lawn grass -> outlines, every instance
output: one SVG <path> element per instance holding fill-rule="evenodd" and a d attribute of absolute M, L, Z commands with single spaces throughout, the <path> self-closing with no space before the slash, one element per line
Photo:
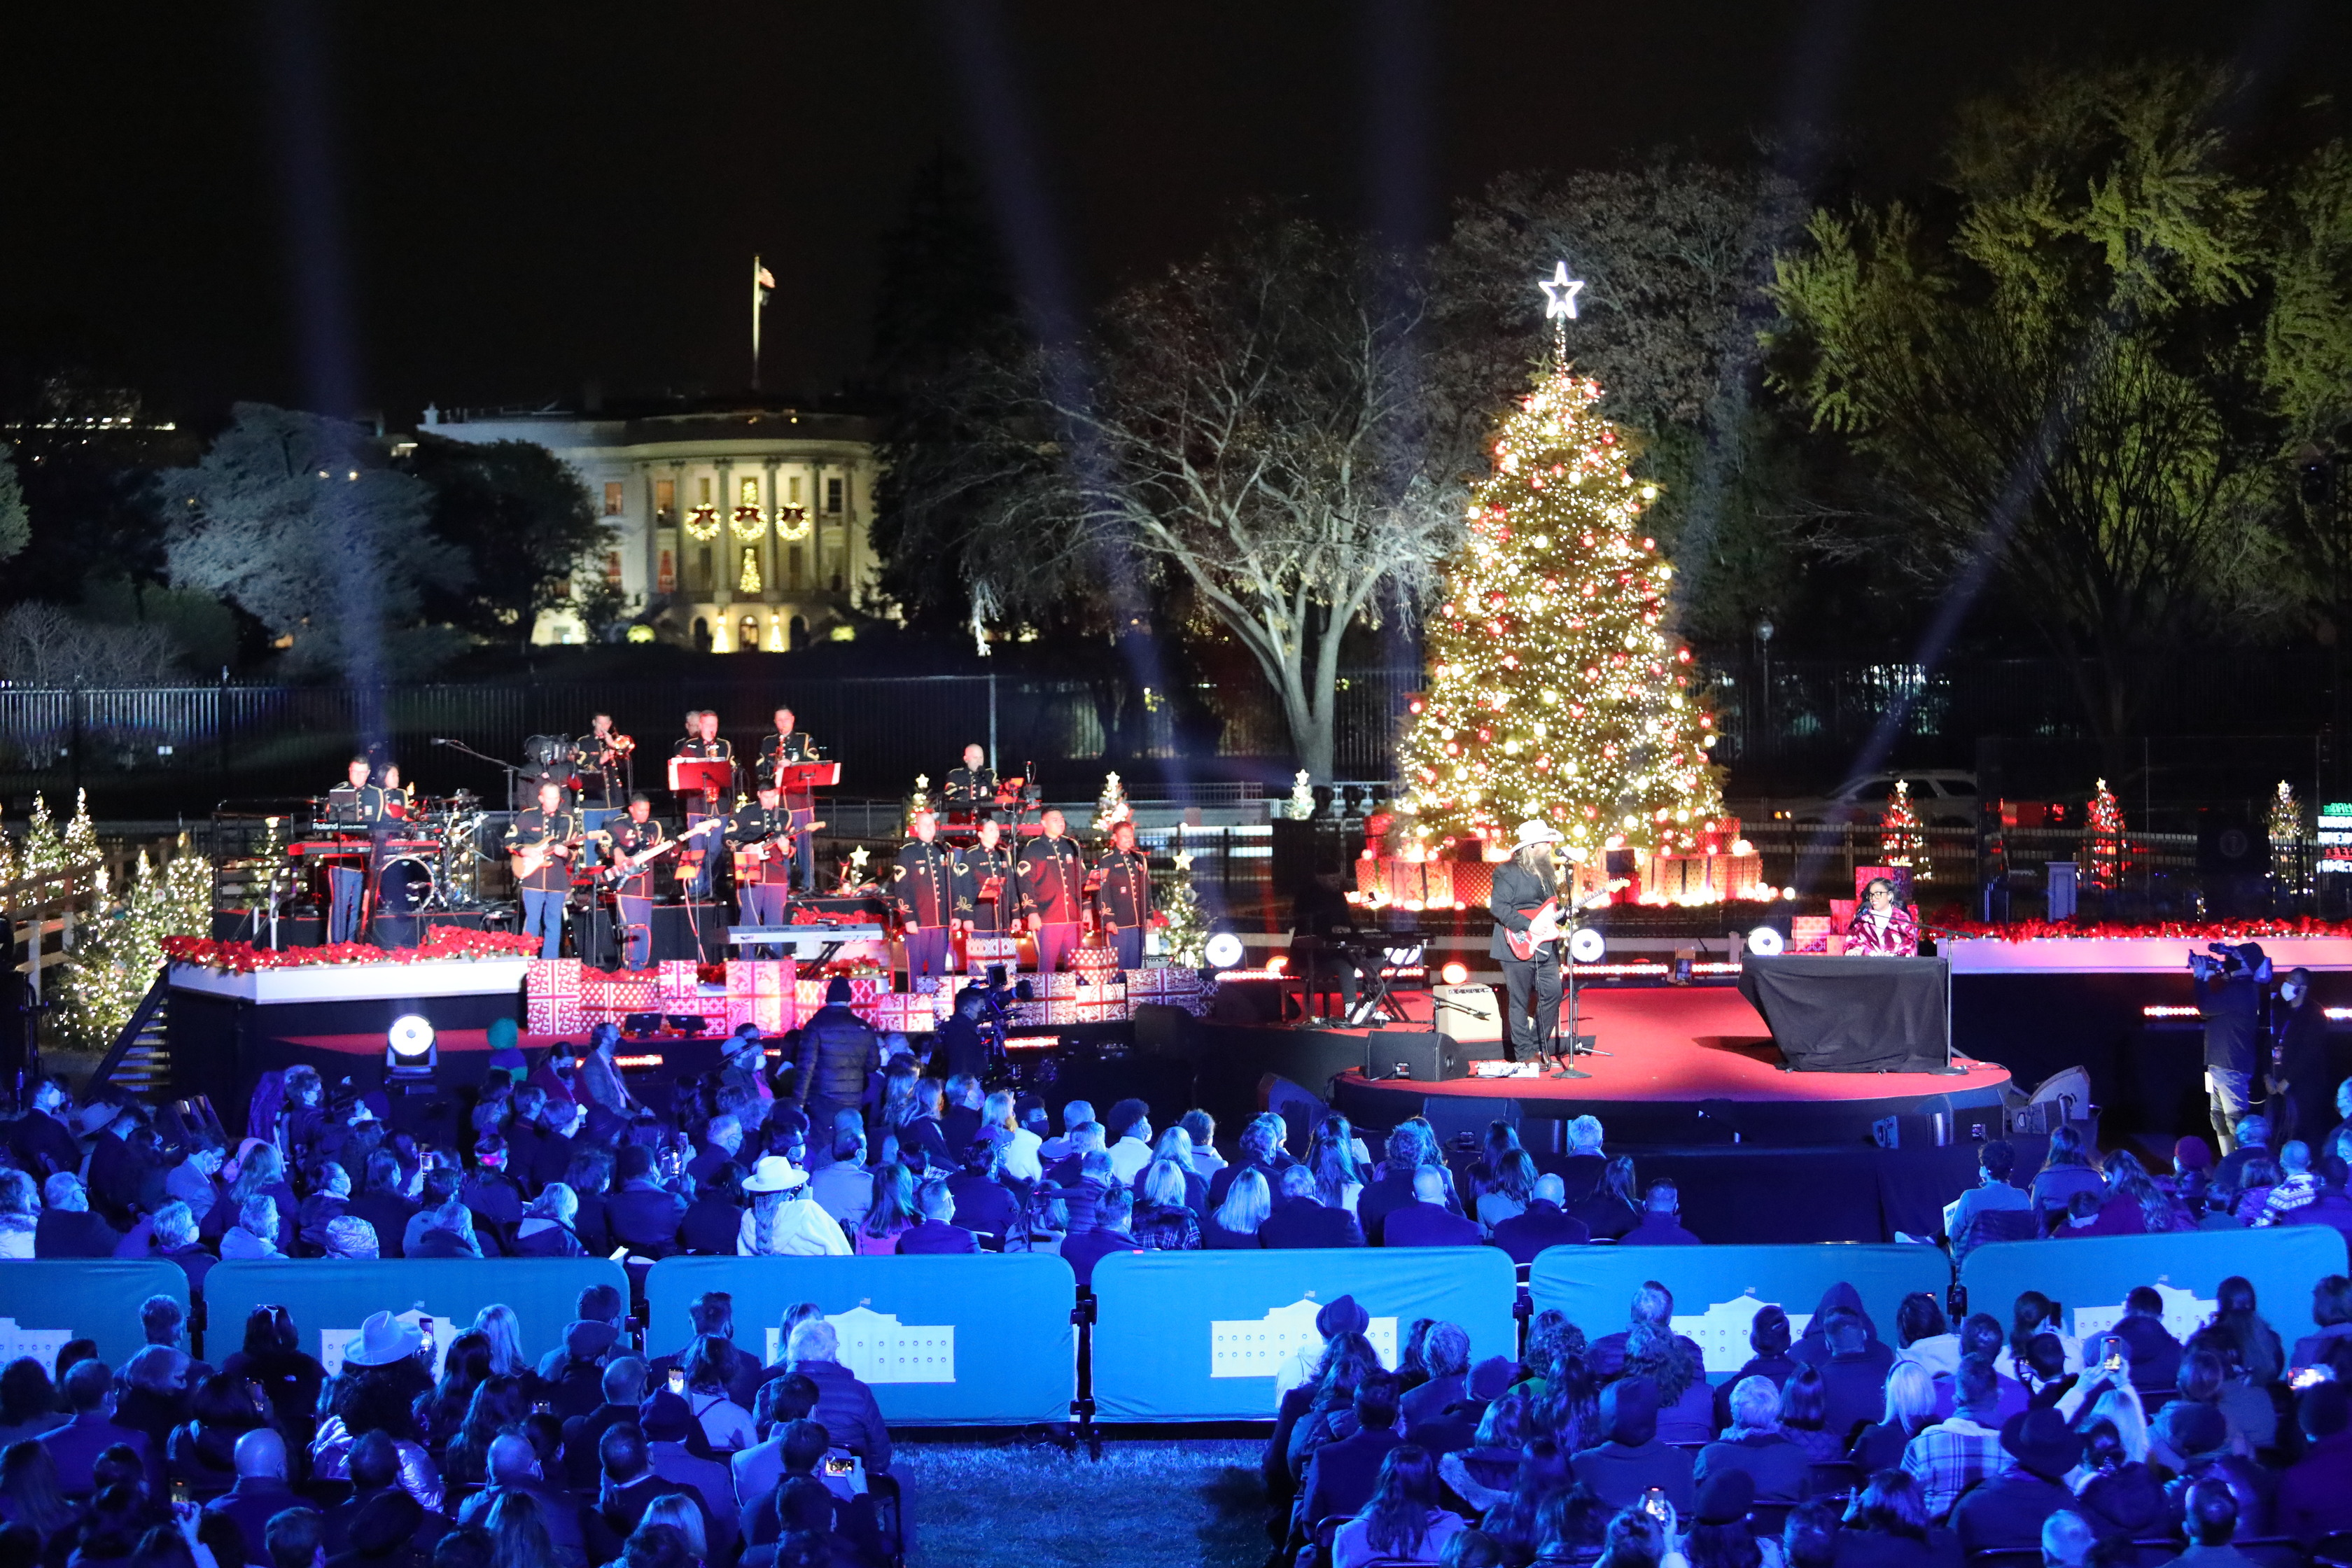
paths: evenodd
<path fill-rule="evenodd" d="M 908 1488 L 914 1526 L 913 1568 L 1259 1568 L 1268 1555 L 1264 1491 L 1257 1467 L 1263 1443 L 1244 1438 L 1108 1441 L 1098 1462 L 1047 1446 L 1008 1442 L 908 1442 L 896 1445 L 892 1468 Z"/>

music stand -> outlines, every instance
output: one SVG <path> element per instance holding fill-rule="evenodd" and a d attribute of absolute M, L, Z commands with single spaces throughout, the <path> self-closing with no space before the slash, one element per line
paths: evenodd
<path fill-rule="evenodd" d="M 837 761 L 788 762 L 777 771 L 778 786 L 787 795 L 805 794 L 814 789 L 834 787 L 840 782 L 841 765 Z"/>
<path fill-rule="evenodd" d="M 734 768 L 731 760 L 688 758 L 673 756 L 667 760 L 669 789 L 677 794 L 699 794 L 713 799 L 723 798 L 732 786 Z"/>

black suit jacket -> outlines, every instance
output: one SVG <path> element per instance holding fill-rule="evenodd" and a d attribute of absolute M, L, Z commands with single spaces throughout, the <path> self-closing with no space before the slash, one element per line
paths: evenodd
<path fill-rule="evenodd" d="M 1420 1201 L 1391 1211 L 1384 1221 L 1381 1245 L 1388 1247 L 1478 1246 L 1483 1239 L 1477 1223 L 1449 1212 L 1443 1205 Z"/>
<path fill-rule="evenodd" d="M 665 1190 L 625 1189 L 607 1194 L 604 1203 L 606 1220 L 616 1244 L 624 1243 L 650 1255 L 663 1255 L 676 1247 L 679 1226 L 688 1205 L 676 1194 Z"/>
<path fill-rule="evenodd" d="M 1279 1202 L 1258 1232 L 1262 1245 L 1268 1248 L 1302 1248 L 1362 1247 L 1366 1241 L 1353 1216 L 1342 1209 L 1327 1206 L 1311 1198 L 1300 1197 Z"/>
<path fill-rule="evenodd" d="M 901 1254 L 958 1254 L 975 1253 L 980 1250 L 974 1232 L 961 1226 L 926 1219 L 899 1235 L 896 1250 Z"/>
<path fill-rule="evenodd" d="M 1537 1255 L 1549 1247 L 1588 1243 L 1591 1237 L 1586 1225 L 1565 1213 L 1558 1205 L 1537 1199 L 1521 1214 L 1496 1225 L 1492 1243 L 1506 1251 L 1517 1264 L 1532 1264 Z"/>
<path fill-rule="evenodd" d="M 1490 939 L 1490 957 L 1499 960 L 1511 958 L 1505 932 L 1526 932 L 1535 913 L 1546 902 L 1558 897 L 1556 887 L 1547 887 L 1515 857 L 1496 867 L 1489 904 L 1496 924 Z M 1546 944 L 1556 952 L 1556 944 Z"/>
<path fill-rule="evenodd" d="M 1320 1446 L 1309 1459 L 1302 1479 L 1299 1517 L 1309 1530 L 1319 1520 L 1334 1516 L 1352 1517 L 1372 1498 L 1382 1460 L 1403 1441 L 1392 1426 L 1362 1430 Z"/>
<path fill-rule="evenodd" d="M 10 1126 L 9 1144 L 21 1168 L 32 1175 L 37 1189 L 45 1183 L 47 1176 L 60 1171 L 79 1172 L 82 1153 L 78 1141 L 64 1122 L 45 1111 L 34 1110 L 21 1117 Z"/>
<path fill-rule="evenodd" d="M 365 1220 L 375 1229 L 381 1258 L 403 1258 L 406 1224 L 418 1211 L 418 1206 L 395 1194 L 372 1190 L 348 1200 L 346 1214 Z"/>
<path fill-rule="evenodd" d="M 95 1213 L 47 1209 L 37 1219 L 35 1238 L 36 1258 L 111 1258 L 122 1237 Z"/>

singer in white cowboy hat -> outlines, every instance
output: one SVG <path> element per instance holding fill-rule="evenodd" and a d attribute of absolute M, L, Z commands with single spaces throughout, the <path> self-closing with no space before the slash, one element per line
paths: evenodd
<path fill-rule="evenodd" d="M 1556 1052 L 1561 994 L 1560 951 L 1557 916 L 1559 888 L 1552 847 L 1564 836 L 1539 817 L 1520 823 L 1512 858 L 1496 868 L 1489 904 L 1496 924 L 1490 942 L 1490 956 L 1501 963 L 1507 984 L 1508 1029 L 1513 1061 L 1543 1060 L 1554 1073 L 1565 1073 Z M 1525 959 L 1512 952 L 1510 938 L 1531 935 L 1537 938 Z"/>
<path fill-rule="evenodd" d="M 837 1221 L 819 1205 L 808 1199 L 805 1189 L 808 1174 L 780 1154 L 761 1155 L 742 1185 L 751 1201 L 740 1222 L 738 1247 L 739 1256 L 849 1256 L 853 1248 Z"/>

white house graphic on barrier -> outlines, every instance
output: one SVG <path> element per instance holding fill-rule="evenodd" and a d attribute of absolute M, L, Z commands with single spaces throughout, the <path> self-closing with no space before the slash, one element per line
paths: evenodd
<path fill-rule="evenodd" d="M 951 1384 L 955 1382 L 955 1325 L 905 1325 L 893 1314 L 877 1313 L 863 1301 L 850 1311 L 824 1316 L 837 1332 L 839 1363 L 867 1384 Z M 770 1326 L 765 1334 L 767 1362 L 772 1365 L 782 1358 L 782 1331 Z"/>
<path fill-rule="evenodd" d="M 1293 1354 L 1304 1347 L 1310 1356 L 1319 1352 L 1324 1342 L 1314 1323 L 1320 1306 L 1310 1295 L 1286 1306 L 1270 1310 L 1259 1320 L 1211 1320 L 1211 1377 L 1215 1378 L 1272 1377 Z M 1367 1335 L 1385 1366 L 1397 1365 L 1398 1318 L 1391 1316 L 1372 1318 Z"/>
<path fill-rule="evenodd" d="M 2210 1321 L 2218 1307 L 2218 1300 L 2199 1298 L 2192 1290 L 2175 1288 L 2168 1283 L 2168 1276 L 2159 1276 L 2153 1287 L 2165 1302 L 2162 1321 L 2167 1331 L 2182 1342 Z M 2076 1304 L 2072 1311 L 2074 1336 L 2085 1341 L 2110 1332 L 2124 1315 L 2122 1302 L 2092 1306 Z M 2093 1353 L 2095 1348 L 2085 1344 L 2085 1354 Z"/>
<path fill-rule="evenodd" d="M 47 1330 L 22 1327 L 12 1318 L 0 1316 L 0 1365 L 21 1358 L 32 1358 L 45 1367 L 55 1367 L 59 1351 L 76 1336 L 70 1329 Z"/>
<path fill-rule="evenodd" d="M 1756 1311 L 1773 1303 L 1759 1298 L 1750 1286 L 1736 1300 L 1711 1304 L 1703 1314 L 1675 1314 L 1672 1320 L 1673 1331 L 1694 1341 L 1702 1350 L 1705 1369 L 1711 1373 L 1736 1371 L 1752 1356 L 1749 1337 Z M 1789 1313 L 1792 1338 L 1802 1334 L 1811 1314 Z"/>

